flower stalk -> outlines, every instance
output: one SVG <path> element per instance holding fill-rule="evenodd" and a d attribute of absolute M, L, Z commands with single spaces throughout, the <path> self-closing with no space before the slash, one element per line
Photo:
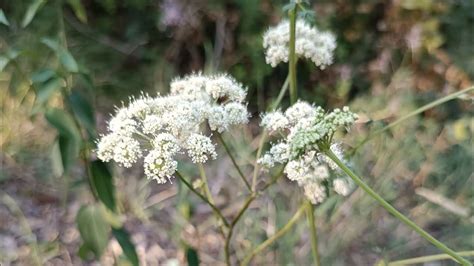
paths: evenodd
<path fill-rule="evenodd" d="M 425 239 L 444 252 L 449 255 L 453 258 L 459 263 L 463 265 L 472 265 L 471 263 L 462 257 L 454 251 L 436 239 L 427 232 L 421 228 L 412 221 L 397 210 L 373 190 L 358 176 L 343 163 L 329 148 L 326 148 L 322 151 L 333 161 L 361 188 L 374 199 L 384 208 L 398 219 L 407 225 L 415 231 L 421 236 Z"/>
<path fill-rule="evenodd" d="M 296 212 L 290 220 L 276 233 L 271 237 L 262 243 L 252 250 L 249 254 L 245 256 L 244 260 L 242 262 L 241 266 L 245 266 L 249 264 L 253 257 L 265 249 L 277 240 L 288 232 L 304 213 L 307 207 L 305 203 L 303 203 Z"/>
<path fill-rule="evenodd" d="M 291 104 L 296 103 L 297 99 L 297 89 L 296 66 L 296 50 L 295 46 L 296 40 L 296 25 L 297 9 L 296 5 L 289 10 L 290 29 L 289 52 L 289 69 L 290 83 L 290 98 Z"/>
<path fill-rule="evenodd" d="M 310 228 L 311 236 L 311 243 L 312 253 L 314 261 L 314 265 L 319 266 L 321 265 L 319 252 L 318 251 L 318 242 L 317 231 L 315 223 L 314 212 L 314 207 L 312 203 L 308 200 L 306 202 L 306 213 L 308 221 L 308 224 Z"/>

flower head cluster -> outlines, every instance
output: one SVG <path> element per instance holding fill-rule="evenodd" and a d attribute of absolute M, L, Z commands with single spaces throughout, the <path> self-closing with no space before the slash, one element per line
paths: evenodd
<path fill-rule="evenodd" d="M 322 69 L 331 64 L 333 60 L 333 53 L 336 47 L 335 37 L 331 33 L 319 31 L 317 28 L 311 26 L 301 19 L 296 20 L 295 41 L 295 52 L 298 57 L 302 57 L 310 59 L 315 65 Z M 289 54 L 290 28 L 289 21 L 282 21 L 280 24 L 267 30 L 263 37 L 263 46 L 265 50 L 266 60 L 267 63 L 274 67 L 281 62 L 288 62 L 289 58 Z"/>
<path fill-rule="evenodd" d="M 290 181 L 296 181 L 298 185 L 303 187 L 305 194 L 313 204 L 321 203 L 327 196 L 331 189 L 338 194 L 345 195 L 350 193 L 352 186 L 352 181 L 339 175 L 338 167 L 331 159 L 324 154 L 325 149 L 329 149 L 339 158 L 343 158 L 343 152 L 340 144 L 332 142 L 334 134 L 340 127 L 347 128 L 355 122 L 357 115 L 351 112 L 347 106 L 342 109 L 336 109 L 327 114 L 321 107 L 313 106 L 306 102 L 301 101 L 288 108 L 285 112 L 277 111 L 262 116 L 262 125 L 271 133 L 278 133 L 286 137 L 272 146 L 269 151 L 258 162 L 266 168 L 272 167 L 276 164 L 285 164 L 284 172 Z"/>
<path fill-rule="evenodd" d="M 153 97 L 144 95 L 137 99 L 132 98 L 128 106 L 118 109 L 114 117 L 109 121 L 108 128 L 110 132 L 99 140 L 97 153 L 100 160 L 107 161 L 112 160 L 125 167 L 130 167 L 143 157 L 144 171 L 147 177 L 155 179 L 160 183 L 164 183 L 172 177 L 177 168 L 176 155 L 181 154 L 187 154 L 194 163 L 204 163 L 208 160 L 217 158 L 215 147 L 209 136 L 204 135 L 202 131 L 208 125 L 211 130 L 223 131 L 234 125 L 247 123 L 249 115 L 245 104 L 246 91 L 242 85 L 227 75 L 207 76 L 196 74 L 172 81 L 170 95 Z"/>

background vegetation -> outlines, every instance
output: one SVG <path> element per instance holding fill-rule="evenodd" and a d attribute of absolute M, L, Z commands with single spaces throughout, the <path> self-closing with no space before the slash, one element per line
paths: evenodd
<path fill-rule="evenodd" d="M 116 196 L 112 199 L 99 198 L 108 208 L 99 207 L 89 189 L 90 171 L 108 176 L 105 166 L 94 161 L 93 147 L 96 136 L 105 130 L 105 122 L 115 106 L 144 91 L 151 94 L 166 93 L 172 78 L 196 71 L 210 72 L 227 71 L 249 88 L 249 109 L 255 114 L 267 108 L 277 96 L 288 70 L 283 66 L 273 69 L 265 63 L 262 45 L 262 33 L 283 18 L 282 7 L 287 1 L 251 0 L 228 1 L 207 0 L 30 0 L 12 1 L 0 0 L 0 146 L 0 262 L 6 265 L 38 263 L 50 265 L 81 264 L 81 257 L 90 262 L 92 257 L 78 251 L 84 242 L 97 245 L 86 250 L 104 252 L 100 259 L 103 264 L 129 263 L 134 255 L 122 254 L 121 236 L 129 234 L 141 262 L 148 265 L 185 263 L 197 253 L 202 264 L 215 265 L 221 261 L 222 240 L 218 234 L 210 210 L 176 181 L 172 184 L 158 185 L 145 179 L 140 169 L 124 169 L 109 167 L 112 172 Z M 348 105 L 361 116 L 360 122 L 346 140 L 348 151 L 372 131 L 425 104 L 452 92 L 471 86 L 474 75 L 474 53 L 472 44 L 474 25 L 474 3 L 468 0 L 435 1 L 392 0 L 346 1 L 317 0 L 311 3 L 318 27 L 332 30 L 337 35 L 338 45 L 334 64 L 322 72 L 311 64 L 300 63 L 298 75 L 301 97 L 325 107 Z M 474 207 L 472 135 L 474 131 L 472 97 L 465 97 L 427 111 L 369 142 L 352 155 L 352 165 L 384 197 L 439 239 L 456 250 L 474 250 Z M 362 192 L 356 191 L 347 199 L 333 197 L 316 209 L 323 265 L 372 265 L 383 259 L 392 260 L 437 253 L 437 250 L 389 215 Z M 234 248 L 238 257 L 271 235 L 289 219 L 296 209 L 301 193 L 296 186 L 282 179 L 267 195 L 256 200 L 235 231 Z M 309 265 L 311 249 L 306 224 L 302 223 L 255 260 L 256 264 Z M 233 214 L 243 203 L 242 193 L 234 189 L 240 183 L 230 161 L 221 155 L 207 170 L 217 205 L 224 207 L 224 214 Z M 86 240 L 76 216 L 80 213 L 105 212 L 115 237 L 110 241 Z M 252 157 L 258 144 L 251 141 L 258 132 L 256 114 L 249 128 L 236 129 L 227 136 L 239 162 Z M 188 176 L 199 175 L 189 168 Z"/>

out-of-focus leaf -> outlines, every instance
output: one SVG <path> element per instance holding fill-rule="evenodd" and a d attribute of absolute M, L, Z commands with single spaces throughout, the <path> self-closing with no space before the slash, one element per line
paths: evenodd
<path fill-rule="evenodd" d="M 95 254 L 96 258 L 100 258 L 107 245 L 109 238 L 110 227 L 103 218 L 101 213 L 100 206 L 94 205 L 88 206 L 82 206 L 78 212 L 76 218 L 76 222 L 82 239 L 84 244 L 81 248 L 80 252 L 86 256 L 89 250 Z"/>
<path fill-rule="evenodd" d="M 59 143 L 59 140 L 57 140 L 52 147 L 51 153 L 50 156 L 52 172 L 54 176 L 55 177 L 59 177 L 63 175 L 64 171 Z"/>
<path fill-rule="evenodd" d="M 22 27 L 25 28 L 33 19 L 36 14 L 46 1 L 47 0 L 33 0 L 31 4 L 28 7 L 22 22 Z"/>
<path fill-rule="evenodd" d="M 57 75 L 55 71 L 51 69 L 43 69 L 32 74 L 31 76 L 31 80 L 33 83 L 37 83 L 37 84 L 46 82 L 47 81 L 54 77 L 58 76 Z"/>
<path fill-rule="evenodd" d="M 51 108 L 46 111 L 45 115 L 49 123 L 56 128 L 61 135 L 70 137 L 79 140 L 80 138 L 80 133 L 73 119 L 70 114 L 61 109 L 55 108 Z"/>
<path fill-rule="evenodd" d="M 86 23 L 87 23 L 87 15 L 84 7 L 81 2 L 81 0 L 67 0 L 68 4 L 70 5 L 76 16 L 81 22 Z"/>
<path fill-rule="evenodd" d="M 77 73 L 79 70 L 78 64 L 70 52 L 65 49 L 61 48 L 59 52 L 58 51 L 58 56 L 61 64 L 63 65 L 66 70 L 70 72 Z"/>
<path fill-rule="evenodd" d="M 130 236 L 126 230 L 124 228 L 116 229 L 112 228 L 112 233 L 119 243 L 124 253 L 128 259 L 132 264 L 132 265 L 137 266 L 139 265 L 139 261 L 138 256 L 136 252 L 135 247 L 130 238 Z"/>
<path fill-rule="evenodd" d="M 95 118 L 93 108 L 88 99 L 84 97 L 77 91 L 73 91 L 69 96 L 69 101 L 73 110 L 75 115 L 79 121 L 87 130 L 89 134 L 94 139 L 96 135 L 95 122 Z"/>
<path fill-rule="evenodd" d="M 92 161 L 91 166 L 92 182 L 94 186 L 99 198 L 104 204 L 108 208 L 113 212 L 116 210 L 115 195 L 115 188 L 113 182 L 112 176 L 106 164 L 101 161 L 97 160 L 93 162 Z"/>
<path fill-rule="evenodd" d="M 54 92 L 60 89 L 62 84 L 63 83 L 61 78 L 57 77 L 55 77 L 43 83 L 41 83 L 36 86 L 37 90 L 36 93 L 37 95 L 36 100 L 39 105 L 42 105 L 48 101 L 50 97 L 54 94 Z"/>
<path fill-rule="evenodd" d="M 76 61 L 70 52 L 64 47 L 62 47 L 58 41 L 53 39 L 47 38 L 43 38 L 42 37 L 41 42 L 47 46 L 55 52 L 61 64 L 67 71 L 75 73 L 79 71 L 79 67 Z"/>
<path fill-rule="evenodd" d="M 199 266 L 199 259 L 197 251 L 193 248 L 188 246 L 186 248 L 186 255 L 187 261 L 189 266 Z"/>
<path fill-rule="evenodd" d="M 3 9 L 0 9 L 0 23 L 5 25 L 8 26 L 10 25 L 4 13 Z"/>
<path fill-rule="evenodd" d="M 9 62 L 13 60 L 19 55 L 19 51 L 12 49 L 4 53 L 5 54 L 0 55 L 0 72 L 2 72 Z"/>
<path fill-rule="evenodd" d="M 70 168 L 78 156 L 80 149 L 81 142 L 80 133 L 74 122 L 73 118 L 66 112 L 60 109 L 54 108 L 46 111 L 45 116 L 49 123 L 58 130 L 59 134 L 59 144 L 64 171 L 67 172 Z"/>
<path fill-rule="evenodd" d="M 60 135 L 59 138 L 59 147 L 60 149 L 62 162 L 64 171 L 67 172 L 71 167 L 74 163 L 80 151 L 80 142 L 70 137 L 62 135 Z"/>

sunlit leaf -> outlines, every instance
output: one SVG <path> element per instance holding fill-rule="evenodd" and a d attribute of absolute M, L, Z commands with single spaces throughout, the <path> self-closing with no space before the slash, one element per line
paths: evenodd
<path fill-rule="evenodd" d="M 63 48 L 59 50 L 58 55 L 60 62 L 64 67 L 67 71 L 75 73 L 79 71 L 79 69 L 78 65 L 76 61 L 70 52 Z"/>
<path fill-rule="evenodd" d="M 36 102 L 40 105 L 42 105 L 47 102 L 54 93 L 54 92 L 59 90 L 61 87 L 63 83 L 62 79 L 58 77 L 55 77 L 43 83 L 38 84 L 36 87 L 37 88 L 36 95 Z"/>
<path fill-rule="evenodd" d="M 10 25 L 5 15 L 3 10 L 1 8 L 0 10 L 0 23 L 5 25 L 8 26 Z"/>
<path fill-rule="evenodd" d="M 89 250 L 95 254 L 96 258 L 100 258 L 104 251 L 106 247 L 109 240 L 110 227 L 103 218 L 101 213 L 100 206 L 94 205 L 90 205 L 88 206 L 82 206 L 78 212 L 76 219 L 77 226 L 84 244 L 81 248 L 80 253 L 86 255 Z"/>
<path fill-rule="evenodd" d="M 31 4 L 28 7 L 24 17 L 21 25 L 22 25 L 23 28 L 27 26 L 30 24 L 36 14 L 40 9 L 46 2 L 46 0 L 33 0 Z"/>
<path fill-rule="evenodd" d="M 112 233 L 119 243 L 124 253 L 128 259 L 132 264 L 132 265 L 137 266 L 139 265 L 139 261 L 134 244 L 132 242 L 128 233 L 124 228 L 116 229 L 112 228 Z"/>

